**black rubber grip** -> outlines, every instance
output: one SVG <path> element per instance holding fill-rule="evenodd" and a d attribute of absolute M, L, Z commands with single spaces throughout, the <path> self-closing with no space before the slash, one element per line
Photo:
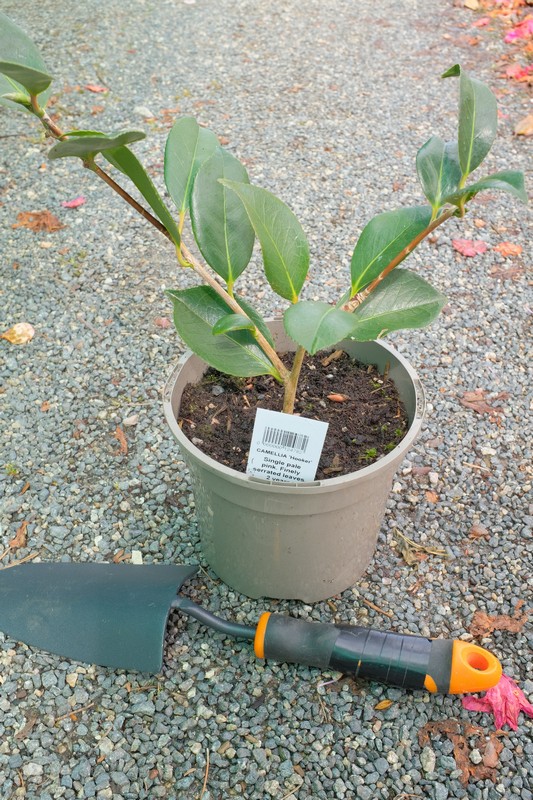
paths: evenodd
<path fill-rule="evenodd" d="M 431 676 L 438 692 L 448 692 L 450 678 L 453 640 L 435 640 L 423 637 L 381 631 L 355 626 L 339 626 L 322 623 L 312 623 L 280 615 L 271 614 L 268 619 L 264 639 L 264 658 L 315 666 L 323 669 L 330 668 L 356 676 L 405 688 L 423 689 L 426 676 Z"/>

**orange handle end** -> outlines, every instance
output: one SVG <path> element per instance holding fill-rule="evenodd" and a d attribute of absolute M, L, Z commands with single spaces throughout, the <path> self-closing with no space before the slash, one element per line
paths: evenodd
<path fill-rule="evenodd" d="M 494 655 L 480 646 L 460 640 L 454 640 L 453 645 L 449 692 L 453 694 L 485 691 L 498 683 L 502 673 L 502 666 Z"/>
<path fill-rule="evenodd" d="M 257 658 L 264 659 L 265 657 L 265 649 L 264 647 L 266 630 L 270 616 L 271 616 L 270 612 L 264 612 L 261 616 L 257 625 L 254 641 L 254 651 Z"/>

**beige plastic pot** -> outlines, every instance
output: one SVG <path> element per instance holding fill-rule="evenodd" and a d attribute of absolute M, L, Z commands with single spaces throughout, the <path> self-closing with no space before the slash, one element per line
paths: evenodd
<path fill-rule="evenodd" d="M 164 389 L 164 413 L 191 475 L 202 547 L 206 560 L 217 575 L 234 589 L 253 598 L 265 597 L 303 600 L 309 604 L 338 594 L 355 583 L 365 571 L 375 550 L 378 533 L 395 472 L 420 431 L 425 407 L 424 394 L 418 377 L 405 359 L 390 346 L 380 342 L 355 342 L 347 339 L 338 346 L 361 362 L 375 364 L 382 373 L 387 369 L 405 406 L 410 424 L 407 434 L 397 447 L 377 462 L 349 475 L 318 481 L 292 484 L 254 478 L 222 465 L 198 449 L 183 433 L 177 423 L 182 392 L 186 384 L 198 382 L 208 366 L 198 357 L 188 351 L 176 365 Z M 286 336 L 281 320 L 269 323 L 279 352 L 293 351 L 296 345 Z"/>

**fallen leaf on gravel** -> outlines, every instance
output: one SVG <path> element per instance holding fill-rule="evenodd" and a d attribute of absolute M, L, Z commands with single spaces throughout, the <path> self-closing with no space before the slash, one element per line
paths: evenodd
<path fill-rule="evenodd" d="M 514 63 L 506 68 L 505 75 L 507 78 L 515 80 L 519 82 L 530 82 L 533 75 L 533 64 L 526 67 L 519 63 Z"/>
<path fill-rule="evenodd" d="M 475 523 L 471 528 L 468 534 L 470 538 L 475 539 L 490 539 L 490 534 L 488 530 L 481 525 Z"/>
<path fill-rule="evenodd" d="M 375 710 L 385 710 L 387 709 L 393 705 L 393 701 L 389 699 L 384 699 L 376 704 L 374 707 Z"/>
<path fill-rule="evenodd" d="M 517 123 L 515 127 L 514 132 L 516 135 L 527 136 L 533 135 L 533 113 L 531 113 Z"/>
<path fill-rule="evenodd" d="M 118 425 L 113 435 L 118 441 L 120 446 L 119 453 L 125 456 L 128 452 L 128 445 L 126 437 L 122 429 Z"/>
<path fill-rule="evenodd" d="M 59 219 L 48 211 L 46 210 L 35 212 L 21 212 L 17 214 L 17 218 L 18 222 L 12 225 L 13 228 L 23 227 L 31 230 L 35 232 L 42 232 L 40 231 L 53 232 L 59 230 L 65 227 L 59 220 Z"/>
<path fill-rule="evenodd" d="M 78 197 L 73 199 L 69 201 L 63 201 L 61 204 L 62 207 L 67 208 L 76 208 L 86 203 L 86 199 L 83 195 Z"/>
<path fill-rule="evenodd" d="M 528 15 L 525 19 L 520 22 L 517 26 L 509 31 L 504 38 L 505 43 L 509 43 L 519 39 L 529 38 L 528 37 L 533 34 L 533 15 Z"/>
<path fill-rule="evenodd" d="M 17 323 L 12 327 L 1 334 L 0 333 L 0 338 L 6 339 L 8 341 L 13 344 L 26 344 L 34 337 L 35 333 L 33 326 L 28 323 Z"/>
<path fill-rule="evenodd" d="M 503 414 L 503 409 L 500 407 L 494 407 L 491 403 L 499 399 L 508 399 L 509 395 L 505 392 L 499 394 L 490 400 L 486 399 L 486 391 L 481 389 L 477 389 L 472 392 L 466 392 L 460 400 L 461 405 L 474 411 L 480 414 L 488 414 L 492 417 L 496 414 Z"/>
<path fill-rule="evenodd" d="M 498 252 L 505 257 L 509 257 L 519 255 L 522 253 L 522 247 L 519 245 L 507 241 L 503 241 L 492 249 Z"/>
<path fill-rule="evenodd" d="M 524 604 L 524 600 L 519 600 L 516 605 L 513 616 L 505 615 L 489 615 L 482 611 L 476 611 L 473 616 L 469 631 L 473 637 L 484 637 L 496 630 L 505 630 L 514 633 L 520 632 L 526 623 L 531 612 L 527 610 L 521 614 L 520 611 Z"/>
<path fill-rule="evenodd" d="M 491 20 L 490 17 L 482 17 L 473 23 L 473 27 L 477 27 L 479 28 L 484 27 L 490 24 Z"/>
<path fill-rule="evenodd" d="M 94 93 L 104 93 L 109 91 L 108 88 L 99 85 L 93 84 L 87 84 L 83 87 L 87 90 Z"/>
<path fill-rule="evenodd" d="M 466 8 L 475 11 L 479 9 L 479 0 L 464 0 L 463 5 Z"/>
<path fill-rule="evenodd" d="M 434 555 L 441 558 L 449 558 L 450 556 L 446 551 L 440 548 L 422 545 L 414 541 L 396 529 L 393 534 L 397 537 L 395 543 L 407 564 L 411 565 L 425 559 L 430 555 Z"/>
<path fill-rule="evenodd" d="M 475 781 L 484 780 L 495 782 L 497 774 L 494 768 L 483 763 L 475 764 L 470 760 L 470 751 L 467 740 L 475 736 L 475 748 L 482 752 L 485 733 L 483 729 L 454 719 L 445 719 L 445 720 L 426 723 L 418 732 L 418 738 L 420 747 L 430 746 L 438 734 L 444 735 L 453 743 L 453 754 L 457 767 L 461 772 L 460 781 L 465 787 L 471 780 Z M 497 738 L 498 734 L 492 732 L 489 737 L 498 753 L 501 748 Z"/>
<path fill-rule="evenodd" d="M 158 327 L 165 329 L 169 328 L 171 325 L 171 320 L 165 317 L 157 317 L 155 318 L 154 319 L 154 324 Z"/>
<path fill-rule="evenodd" d="M 13 550 L 26 547 L 27 542 L 27 528 L 29 523 L 27 521 L 23 521 L 17 530 L 15 536 L 9 543 L 9 547 Z"/>
<path fill-rule="evenodd" d="M 515 280 L 521 277 L 525 271 L 523 265 L 516 265 L 506 266 L 502 264 L 492 267 L 489 273 L 490 277 L 499 280 Z"/>
<path fill-rule="evenodd" d="M 38 721 L 40 717 L 36 714 L 31 712 L 30 713 L 24 726 L 16 733 L 14 738 L 18 741 L 26 740 L 30 734 L 33 728 Z"/>
<path fill-rule="evenodd" d="M 473 696 L 466 696 L 462 698 L 463 708 L 472 711 L 488 712 L 493 714 L 496 728 L 501 730 L 506 723 L 513 730 L 517 730 L 518 724 L 518 717 L 521 711 L 533 718 L 533 705 L 527 700 L 515 681 L 503 673 L 498 684 L 488 690 L 482 698 L 477 698 Z"/>
<path fill-rule="evenodd" d="M 473 257 L 477 255 L 482 254 L 487 251 L 488 247 L 486 243 L 480 240 L 454 239 L 452 242 L 453 248 L 466 257 Z"/>

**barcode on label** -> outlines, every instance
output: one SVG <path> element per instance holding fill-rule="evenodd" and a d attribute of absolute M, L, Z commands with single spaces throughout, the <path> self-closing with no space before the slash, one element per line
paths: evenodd
<path fill-rule="evenodd" d="M 265 445 L 271 445 L 304 453 L 306 451 L 309 441 L 309 436 L 271 427 L 265 427 L 262 442 Z"/>

